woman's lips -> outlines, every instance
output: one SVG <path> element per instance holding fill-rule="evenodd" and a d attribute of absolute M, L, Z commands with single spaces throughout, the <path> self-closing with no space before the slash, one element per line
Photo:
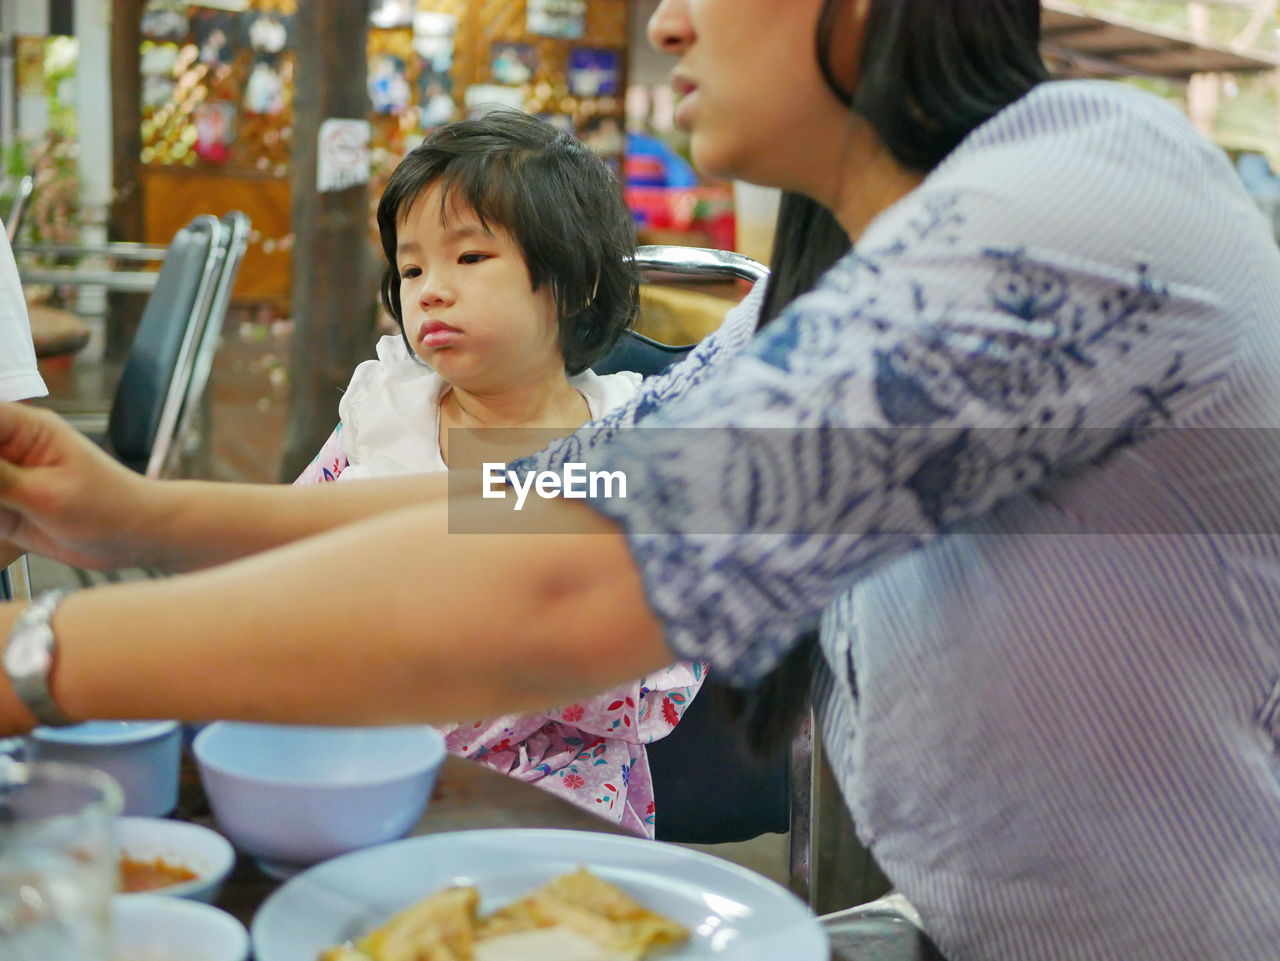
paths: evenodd
<path fill-rule="evenodd" d="M 677 75 L 672 76 L 672 88 L 679 98 L 679 101 L 673 119 L 678 129 L 685 131 L 690 129 L 690 117 L 698 88 L 696 84 L 684 77 Z"/>
<path fill-rule="evenodd" d="M 673 74 L 672 79 L 672 86 L 676 94 L 680 96 L 685 96 L 697 89 L 697 85 L 694 82 L 683 76 L 678 74 Z"/>
<path fill-rule="evenodd" d="M 695 89 L 681 98 L 673 114 L 673 121 L 678 130 L 691 133 L 692 115 L 697 98 Z"/>
<path fill-rule="evenodd" d="M 460 336 L 461 332 L 457 329 L 437 321 L 424 323 L 420 328 L 418 340 L 421 345 L 430 348 L 439 348 L 449 346 Z"/>

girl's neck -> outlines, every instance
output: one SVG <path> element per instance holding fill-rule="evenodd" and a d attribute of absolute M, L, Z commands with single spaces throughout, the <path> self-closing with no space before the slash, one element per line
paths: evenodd
<path fill-rule="evenodd" d="M 560 370 L 553 376 L 508 387 L 493 393 L 470 391 L 455 385 L 450 387 L 441 400 L 441 430 L 450 427 L 485 428 L 544 428 L 563 427 L 576 428 L 591 418 L 586 400 L 568 381 Z"/>

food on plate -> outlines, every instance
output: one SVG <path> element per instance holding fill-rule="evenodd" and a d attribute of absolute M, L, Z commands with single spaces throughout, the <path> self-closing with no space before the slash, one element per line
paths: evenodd
<path fill-rule="evenodd" d="M 647 955 L 652 949 L 678 944 L 688 938 L 687 928 L 644 907 L 617 887 L 580 868 L 575 872 L 557 877 L 513 903 L 482 919 L 478 914 L 479 892 L 473 887 L 453 887 L 419 901 L 351 945 L 335 946 L 320 952 L 319 961 L 564 961 L 634 961 Z"/>
<path fill-rule="evenodd" d="M 124 893 L 135 893 L 153 890 L 198 879 L 199 875 L 188 867 L 170 862 L 161 857 L 145 859 L 134 859 L 125 854 L 119 858 L 120 891 Z"/>

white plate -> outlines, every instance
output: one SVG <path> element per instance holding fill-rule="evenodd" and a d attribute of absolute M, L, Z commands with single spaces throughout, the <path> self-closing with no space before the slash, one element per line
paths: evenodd
<path fill-rule="evenodd" d="M 255 961 L 314 961 L 322 948 L 358 937 L 410 904 L 449 885 L 474 885 L 480 889 L 482 914 L 499 908 L 553 877 L 582 865 L 628 892 L 647 907 L 675 919 L 692 930 L 692 939 L 680 949 L 662 954 L 663 961 L 828 961 L 827 937 L 805 905 L 782 887 L 744 868 L 703 853 L 643 839 L 576 831 L 491 829 L 422 836 L 359 851 L 316 866 L 291 879 L 267 899 L 251 925 Z"/>

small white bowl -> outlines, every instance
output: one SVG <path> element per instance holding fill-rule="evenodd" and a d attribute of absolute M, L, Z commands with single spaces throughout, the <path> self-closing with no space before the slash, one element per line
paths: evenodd
<path fill-rule="evenodd" d="M 60 728 L 35 728 L 29 742 L 33 759 L 81 764 L 102 770 L 116 779 L 124 790 L 123 814 L 131 816 L 163 816 L 174 810 L 177 802 L 180 767 L 181 731 L 176 720 L 158 721 L 93 721 Z"/>
<path fill-rule="evenodd" d="M 208 800 L 219 827 L 237 848 L 254 857 L 264 872 L 284 878 L 312 864 L 346 852 L 404 837 L 418 820 L 426 806 L 447 751 L 440 731 L 427 726 L 401 727 L 333 728 L 248 724 L 219 721 L 202 730 L 192 746 Z"/>
<path fill-rule="evenodd" d="M 250 944 L 246 928 L 228 913 L 202 903 L 158 895 L 114 895 L 111 907 L 113 940 L 112 961 L 247 961 Z"/>
<path fill-rule="evenodd" d="M 118 856 L 140 861 L 150 861 L 159 858 L 170 864 L 187 868 L 199 875 L 196 879 L 143 892 L 125 894 L 130 898 L 151 894 L 209 902 L 215 899 L 222 883 L 235 864 L 235 852 L 230 843 L 215 831 L 190 823 L 157 818 L 124 817 L 117 820 L 116 834 Z"/>

